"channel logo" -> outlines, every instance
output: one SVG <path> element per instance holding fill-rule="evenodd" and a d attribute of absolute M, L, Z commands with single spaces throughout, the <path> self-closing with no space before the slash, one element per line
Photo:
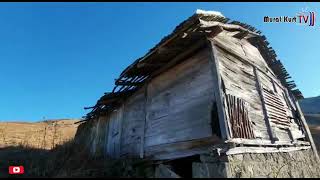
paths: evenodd
<path fill-rule="evenodd" d="M 9 166 L 9 174 L 24 174 L 24 167 L 22 166 Z"/>

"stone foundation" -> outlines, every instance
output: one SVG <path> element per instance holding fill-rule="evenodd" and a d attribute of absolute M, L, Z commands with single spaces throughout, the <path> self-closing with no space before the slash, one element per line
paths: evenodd
<path fill-rule="evenodd" d="M 260 177 L 269 178 L 296 178 L 301 177 L 305 178 L 309 177 L 320 178 L 320 167 L 311 149 L 290 152 L 257 154 L 244 154 L 230 155 L 224 158 L 225 160 L 218 158 L 207 156 L 202 156 L 202 162 L 197 162 L 193 163 L 193 177 L 206 178 L 213 177 L 248 178 L 256 178 Z"/>

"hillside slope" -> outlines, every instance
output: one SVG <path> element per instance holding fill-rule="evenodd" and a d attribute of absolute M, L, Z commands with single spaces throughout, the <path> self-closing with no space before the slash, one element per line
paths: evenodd
<path fill-rule="evenodd" d="M 316 96 L 318 97 L 312 97 L 303 99 L 299 101 L 302 111 L 306 114 L 320 114 L 320 96 Z"/>
<path fill-rule="evenodd" d="M 77 119 L 61 119 L 57 120 L 51 120 L 39 122 L 32 123 L 24 122 L 0 122 L 0 147 L 17 146 L 21 145 L 27 147 L 42 149 L 51 149 L 57 145 L 65 142 L 73 138 L 76 132 L 78 124 L 73 124 L 79 120 Z"/>
<path fill-rule="evenodd" d="M 315 142 L 317 146 L 318 153 L 320 153 L 319 150 L 320 152 L 320 96 L 316 97 L 306 98 L 299 101 L 299 103 L 303 112 L 312 134 Z"/>

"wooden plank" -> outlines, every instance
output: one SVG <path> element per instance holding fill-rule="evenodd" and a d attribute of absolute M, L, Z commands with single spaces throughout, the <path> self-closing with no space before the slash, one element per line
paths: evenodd
<path fill-rule="evenodd" d="M 145 136 L 144 147 L 176 142 L 200 138 L 212 136 L 212 129 L 209 122 L 210 113 L 209 104 L 214 99 L 212 89 L 212 79 L 208 65 L 208 59 L 209 53 L 206 47 L 196 53 L 191 55 L 182 62 L 167 70 L 160 75 L 152 79 L 148 85 L 148 95 Z"/>
<path fill-rule="evenodd" d="M 265 98 L 265 102 L 267 106 L 268 105 L 270 108 L 274 109 L 275 108 L 280 110 L 281 111 L 287 112 L 284 110 L 286 108 L 282 105 L 276 104 L 275 102 L 271 101 L 267 98 Z"/>
<path fill-rule="evenodd" d="M 121 139 L 120 143 L 121 151 L 121 155 L 126 154 L 128 154 L 128 156 L 132 156 L 139 157 L 140 155 L 140 149 L 141 141 L 142 141 L 141 137 L 143 133 L 143 125 L 145 116 L 144 111 L 145 105 L 144 92 L 144 88 L 140 89 L 136 92 L 129 98 L 125 101 L 124 106 L 123 118 L 122 125 Z"/>
<path fill-rule="evenodd" d="M 281 101 L 280 99 L 275 96 L 272 96 L 264 92 L 265 96 L 265 99 L 269 100 L 271 102 L 281 106 L 285 106 L 284 105 Z"/>
<path fill-rule="evenodd" d="M 274 94 L 272 94 L 267 91 L 263 91 L 265 94 L 266 99 L 270 99 L 269 100 L 276 103 L 280 105 L 283 105 L 283 103 L 279 98 L 279 97 Z"/>
<path fill-rule="evenodd" d="M 182 157 L 189 156 L 196 154 L 203 153 L 207 151 L 209 147 L 213 144 L 223 143 L 223 141 L 218 137 L 214 135 L 213 136 L 205 138 L 198 139 L 185 141 L 171 143 L 146 147 L 145 152 L 145 157 L 155 160 L 164 159 L 170 159 Z"/>
<path fill-rule="evenodd" d="M 123 104 L 120 109 L 121 109 L 120 114 L 120 116 L 118 120 L 117 120 L 119 124 L 119 133 L 118 137 L 119 136 L 117 141 L 118 141 L 117 143 L 119 147 L 118 148 L 117 146 L 118 150 L 116 154 L 116 157 L 120 157 L 121 147 L 121 140 L 122 132 L 123 118 L 124 104 Z"/>
<path fill-rule="evenodd" d="M 270 121 L 276 124 L 279 124 L 284 126 L 288 126 L 289 128 L 290 124 L 281 122 L 282 121 L 276 121 L 278 120 L 271 119 Z"/>
<path fill-rule="evenodd" d="M 109 138 L 110 120 L 108 115 L 106 121 L 105 119 L 106 123 L 105 130 L 104 129 L 105 133 L 105 137 L 104 148 L 104 154 L 107 155 L 108 155 L 108 150 Z"/>
<path fill-rule="evenodd" d="M 230 55 L 236 56 L 238 60 L 239 60 L 244 63 L 248 64 L 252 66 L 255 66 L 259 72 L 263 73 L 265 75 L 270 78 L 274 79 L 278 79 L 277 78 L 274 74 L 272 74 L 273 76 L 268 75 L 268 74 L 259 67 L 256 67 L 254 63 L 251 62 L 250 59 L 239 53 L 235 51 L 226 45 L 221 42 L 220 40 L 216 39 L 214 39 L 213 42 L 223 50 L 224 50 L 230 53 Z M 274 82 L 280 86 L 278 87 L 282 87 L 279 82 L 275 81 Z"/>
<path fill-rule="evenodd" d="M 204 129 L 204 125 L 197 125 L 199 126 L 195 126 L 192 128 L 185 128 L 175 132 L 170 130 L 165 132 L 161 134 L 150 136 L 146 137 L 145 144 L 146 148 L 147 147 L 155 145 L 158 145 L 166 143 L 172 143 L 181 141 L 192 140 L 201 138 L 208 137 L 210 131 L 212 130 L 208 127 L 205 127 Z"/>
<path fill-rule="evenodd" d="M 216 49 L 215 48 L 215 44 L 211 41 L 213 40 L 208 39 L 208 45 L 210 48 L 210 56 L 209 61 L 213 78 L 214 78 L 214 84 L 213 89 L 216 99 L 220 128 L 222 139 L 227 140 L 231 138 L 230 124 L 226 118 L 225 107 L 223 104 L 224 100 L 223 101 L 224 96 L 222 91 L 221 78 L 219 70 L 219 62 Z"/>
<path fill-rule="evenodd" d="M 267 110 L 270 111 L 274 112 L 281 115 L 282 116 L 283 116 L 287 118 L 287 115 L 284 107 L 275 107 L 267 103 L 266 102 L 267 108 Z"/>
<path fill-rule="evenodd" d="M 120 125 L 122 117 L 123 106 L 120 107 L 120 108 L 115 111 L 112 112 L 109 117 L 109 124 L 108 143 L 108 155 L 112 156 L 113 157 L 119 157 L 120 153 L 120 131 L 121 127 Z"/>
<path fill-rule="evenodd" d="M 225 142 L 227 143 L 231 143 L 247 145 L 258 145 L 275 146 L 281 146 L 285 145 L 289 146 L 300 145 L 310 145 L 310 143 L 305 141 L 300 141 L 298 140 L 294 143 L 293 143 L 289 141 L 278 141 L 273 143 L 271 140 L 255 139 L 246 139 L 238 138 L 234 138 L 227 141 Z"/>
<path fill-rule="evenodd" d="M 273 142 L 279 140 L 276 136 L 274 130 L 273 130 L 271 125 L 270 122 L 268 115 L 267 108 L 266 110 L 266 105 L 264 101 L 264 96 L 262 90 L 261 84 L 260 83 L 259 76 L 257 72 L 257 70 L 255 66 L 253 66 L 253 70 L 256 78 L 257 85 L 257 89 L 259 93 L 261 101 L 263 111 L 265 120 L 267 125 L 268 130 L 269 130 L 271 142 L 272 140 Z"/>
<path fill-rule="evenodd" d="M 312 148 L 309 146 L 302 146 L 300 147 L 282 147 L 278 148 L 272 147 L 237 147 L 230 149 L 224 154 L 229 155 L 248 153 L 268 153 L 285 152 L 289 152 L 301 150 L 306 150 Z"/>
<path fill-rule="evenodd" d="M 143 158 L 144 156 L 144 149 L 146 129 L 147 114 L 148 94 L 148 84 L 147 82 L 144 88 L 144 98 L 145 102 L 144 107 L 144 112 L 145 116 L 143 125 L 143 132 L 141 136 L 140 152 L 140 158 Z"/>

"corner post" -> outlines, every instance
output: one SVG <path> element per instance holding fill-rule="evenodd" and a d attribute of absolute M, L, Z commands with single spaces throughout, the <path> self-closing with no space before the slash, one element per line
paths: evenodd
<path fill-rule="evenodd" d="M 224 93 L 222 90 L 222 86 L 221 77 L 219 71 L 219 63 L 216 49 L 214 43 L 208 38 L 207 37 L 207 41 L 210 53 L 209 62 L 210 66 L 210 70 L 211 70 L 214 83 L 213 89 L 216 101 L 218 114 L 220 130 L 221 132 L 221 136 L 223 140 L 228 140 L 232 137 L 231 133 L 232 133 L 230 125 L 226 116 L 225 108 L 224 103 Z"/>

